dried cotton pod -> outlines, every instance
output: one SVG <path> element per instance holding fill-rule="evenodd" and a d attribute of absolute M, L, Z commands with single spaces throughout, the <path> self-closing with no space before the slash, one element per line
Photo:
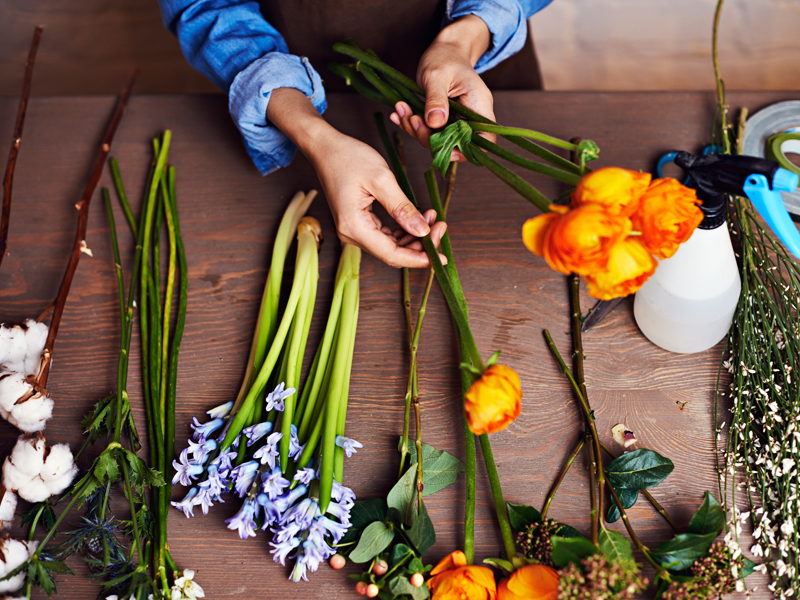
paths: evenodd
<path fill-rule="evenodd" d="M 24 364 L 27 352 L 27 343 L 24 329 L 18 326 L 8 328 L 4 325 L 0 325 L 0 369 L 8 371 L 20 372 L 24 371 Z"/>
<path fill-rule="evenodd" d="M 21 498 L 30 502 L 42 502 L 52 495 L 62 493 L 71 483 L 77 473 L 77 466 L 74 465 L 72 453 L 66 444 L 59 444 L 50 449 L 46 447 L 44 436 L 38 434 L 32 436 L 24 435 L 19 438 L 11 454 L 3 463 L 3 485 L 7 489 L 16 491 Z"/>
<path fill-rule="evenodd" d="M 626 449 L 637 442 L 637 440 L 634 433 L 627 428 L 624 424 L 620 423 L 612 427 L 612 436 L 616 443 L 617 443 Z"/>
<path fill-rule="evenodd" d="M 30 378 L 21 373 L 2 372 L 0 376 L 0 415 L 22 431 L 30 433 L 43 430 L 48 419 L 52 416 L 54 402 L 43 390 L 36 390 Z"/>
<path fill-rule="evenodd" d="M 5 536 L 0 542 L 0 578 L 11 572 L 25 562 L 35 550 L 38 545 L 37 541 L 26 542 L 10 538 Z M 24 584 L 26 572 L 23 571 L 8 579 L 0 581 L 0 593 L 12 592 L 17 590 Z"/>
<path fill-rule="evenodd" d="M 4 530 L 8 529 L 12 526 L 17 503 L 17 498 L 15 493 L 10 490 L 6 490 L 4 486 L 0 485 L 0 530 Z"/>

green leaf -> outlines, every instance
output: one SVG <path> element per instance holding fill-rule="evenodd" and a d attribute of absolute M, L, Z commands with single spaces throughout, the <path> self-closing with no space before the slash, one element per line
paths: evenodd
<path fill-rule="evenodd" d="M 688 533 L 703 534 L 713 533 L 717 534 L 725 527 L 725 513 L 721 506 L 707 490 L 704 497 L 704 502 L 693 516 L 688 527 Z"/>
<path fill-rule="evenodd" d="M 416 504 L 415 500 L 417 495 L 415 482 L 416 480 L 416 468 L 410 467 L 393 487 L 387 496 L 387 504 L 390 509 L 394 508 L 401 514 L 403 523 L 410 526 L 416 518 L 417 512 Z"/>
<path fill-rule="evenodd" d="M 559 526 L 555 533 L 557 535 L 565 538 L 582 537 L 579 531 L 571 526 L 562 523 L 558 523 Z"/>
<path fill-rule="evenodd" d="M 408 538 L 414 545 L 421 557 L 435 542 L 436 538 L 435 530 L 423 501 L 420 507 L 419 513 L 413 525 L 407 534 Z"/>
<path fill-rule="evenodd" d="M 697 534 L 689 533 L 676 535 L 673 539 L 663 543 L 651 552 L 653 559 L 670 570 L 679 571 L 690 567 L 696 560 L 705 556 L 717 535 L 716 531 L 708 534 Z"/>
<path fill-rule="evenodd" d="M 674 468 L 672 461 L 651 450 L 645 449 L 639 449 L 622 455 L 611 462 L 606 470 L 610 484 L 617 490 L 624 488 L 639 490 L 656 486 L 668 476 Z"/>
<path fill-rule="evenodd" d="M 511 573 L 516 570 L 513 563 L 511 561 L 499 558 L 486 558 L 483 562 L 492 566 L 502 571 L 507 575 Z"/>
<path fill-rule="evenodd" d="M 429 142 L 433 160 L 431 167 L 441 173 L 444 178 L 449 165 L 452 152 L 456 147 L 463 153 L 468 160 L 474 164 L 478 164 L 474 156 L 471 144 L 473 130 L 465 121 L 457 120 L 430 137 Z"/>
<path fill-rule="evenodd" d="M 393 546 L 390 556 L 389 564 L 390 568 L 395 566 L 404 560 L 410 555 L 413 554 L 410 548 L 406 544 L 402 543 L 398 543 Z"/>
<path fill-rule="evenodd" d="M 631 544 L 625 536 L 618 532 L 601 528 L 599 534 L 598 538 L 600 550 L 610 562 L 618 564 L 629 564 L 634 561 L 632 548 Z"/>
<path fill-rule="evenodd" d="M 430 597 L 428 586 L 424 584 L 418 588 L 413 586 L 408 578 L 402 575 L 398 575 L 390 580 L 388 587 L 389 591 L 396 597 L 405 595 L 410 597 L 414 600 L 425 600 Z"/>
<path fill-rule="evenodd" d="M 551 559 L 556 567 L 561 568 L 566 566 L 571 563 L 579 565 L 582 559 L 597 553 L 597 550 L 590 540 L 582 537 L 570 538 L 565 538 L 558 536 L 551 536 L 552 546 Z"/>
<path fill-rule="evenodd" d="M 739 576 L 739 579 L 744 579 L 755 571 L 756 563 L 749 559 L 744 558 L 744 567 L 742 571 Z"/>
<path fill-rule="evenodd" d="M 96 459 L 92 468 L 92 473 L 101 485 L 107 482 L 114 483 L 119 479 L 120 473 L 115 451 L 112 449 L 106 449 Z"/>
<path fill-rule="evenodd" d="M 423 442 L 422 446 L 424 481 L 423 496 L 429 496 L 454 483 L 457 479 L 458 474 L 466 470 L 465 464 L 457 458 L 447 452 L 438 450 Z M 413 466 L 417 461 L 416 446 L 412 445 L 409 450 L 409 455 Z"/>
<path fill-rule="evenodd" d="M 154 469 L 150 468 L 144 460 L 128 450 L 121 448 L 118 451 L 123 453 L 124 457 L 127 461 L 131 471 L 131 483 L 139 495 L 143 494 L 146 487 L 154 488 L 166 485 L 161 473 Z"/>
<path fill-rule="evenodd" d="M 636 503 L 640 490 L 624 488 L 618 489 L 614 488 L 624 509 L 629 509 Z M 607 512 L 606 520 L 609 524 L 615 522 L 622 516 L 616 504 L 612 498 L 612 501 Z"/>
<path fill-rule="evenodd" d="M 430 567 L 426 569 L 422 562 L 419 558 L 415 557 L 408 563 L 406 567 L 406 571 L 412 574 L 417 572 L 422 573 L 429 569 Z"/>
<path fill-rule="evenodd" d="M 541 523 L 542 519 L 541 515 L 537 509 L 530 506 L 519 504 L 514 504 L 507 502 L 508 513 L 511 526 L 515 531 L 521 531 L 527 526 L 536 523 Z"/>
<path fill-rule="evenodd" d="M 368 525 L 364 530 L 355 548 L 349 555 L 350 560 L 356 563 L 363 563 L 371 560 L 390 545 L 395 535 L 394 531 L 381 521 L 377 521 Z"/>
<path fill-rule="evenodd" d="M 347 532 L 340 542 L 341 545 L 356 541 L 360 535 L 361 531 L 369 524 L 376 521 L 382 521 L 386 516 L 387 506 L 385 500 L 378 498 L 364 500 L 356 500 L 351 510 L 350 516 L 351 525 Z"/>

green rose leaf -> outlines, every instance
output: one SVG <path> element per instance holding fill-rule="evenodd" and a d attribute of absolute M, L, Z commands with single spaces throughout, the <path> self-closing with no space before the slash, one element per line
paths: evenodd
<path fill-rule="evenodd" d="M 399 575 L 390 580 L 389 585 L 389 590 L 393 595 L 393 597 L 406 596 L 410 596 L 414 600 L 425 600 L 431 596 L 427 585 L 423 585 L 417 588 L 413 586 L 408 578 L 402 575 Z"/>
<path fill-rule="evenodd" d="M 704 502 L 693 516 L 688 527 L 688 533 L 703 534 L 713 533 L 717 534 L 725 527 L 725 513 L 720 505 L 708 491 L 705 491 Z"/>
<path fill-rule="evenodd" d="M 386 503 L 383 499 L 378 498 L 366 500 L 356 500 L 350 514 L 351 525 L 347 532 L 340 542 L 340 546 L 356 541 L 359 537 L 362 530 L 371 523 L 377 521 L 382 521 L 386 517 L 387 507 Z"/>
<path fill-rule="evenodd" d="M 556 567 L 562 568 L 571 563 L 579 565 L 582 559 L 597 553 L 597 550 L 590 540 L 582 537 L 568 538 L 557 536 L 551 536 L 552 546 L 551 559 Z"/>
<path fill-rule="evenodd" d="M 639 490 L 626 488 L 618 489 L 614 488 L 624 509 L 631 508 L 636 503 L 639 494 Z M 616 504 L 612 498 L 612 501 L 607 512 L 606 520 L 609 524 L 615 522 L 622 516 Z"/>
<path fill-rule="evenodd" d="M 540 512 L 535 508 L 530 506 L 519 504 L 514 504 L 507 502 L 508 511 L 510 523 L 513 529 L 517 531 L 521 531 L 527 526 L 536 523 L 541 523 L 542 519 Z"/>
<path fill-rule="evenodd" d="M 620 564 L 630 563 L 634 561 L 631 543 L 625 536 L 618 532 L 601 528 L 598 539 L 601 552 L 605 555 L 609 562 Z"/>
<path fill-rule="evenodd" d="M 672 461 L 651 450 L 645 449 L 640 449 L 622 455 L 611 462 L 606 469 L 609 481 L 616 491 L 623 488 L 639 490 L 656 486 L 670 474 L 674 468 Z"/>
<path fill-rule="evenodd" d="M 395 535 L 394 530 L 389 528 L 383 521 L 377 521 L 368 525 L 364 530 L 358 543 L 353 551 L 349 555 L 350 560 L 356 563 L 363 563 L 371 560 L 390 545 Z"/>
<path fill-rule="evenodd" d="M 416 496 L 416 468 L 409 468 L 389 492 L 386 499 L 388 507 L 398 510 L 402 517 L 403 522 L 407 525 L 411 525 L 416 518 L 417 514 L 416 504 L 415 500 Z"/>
<path fill-rule="evenodd" d="M 431 446 L 423 443 L 422 448 L 424 479 L 423 496 L 429 496 L 456 482 L 458 474 L 466 470 L 465 464 L 454 456 L 444 451 L 437 450 Z M 410 449 L 411 465 L 416 464 L 417 460 L 416 446 L 412 445 Z"/>
<path fill-rule="evenodd" d="M 689 533 L 676 535 L 673 539 L 663 543 L 651 552 L 653 559 L 670 570 L 678 571 L 689 568 L 696 560 L 705 556 L 717 535 L 716 531 L 708 534 L 697 534 Z"/>
<path fill-rule="evenodd" d="M 421 557 L 435 542 L 436 538 L 435 530 L 424 503 L 421 503 L 419 513 L 407 535 L 409 539 L 414 545 Z"/>

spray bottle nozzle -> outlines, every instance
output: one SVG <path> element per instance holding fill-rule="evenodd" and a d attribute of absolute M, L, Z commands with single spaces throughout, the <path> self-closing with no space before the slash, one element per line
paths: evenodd
<path fill-rule="evenodd" d="M 768 225 L 794 256 L 800 258 L 800 234 L 792 222 L 780 195 L 780 191 L 792 191 L 798 187 L 800 176 L 779 166 L 776 162 L 758 157 L 710 154 L 702 156 L 697 156 L 684 152 L 678 152 L 675 158 L 675 163 L 686 171 L 698 190 L 698 195 L 706 204 L 708 200 L 723 202 L 723 194 L 744 195 L 748 197 Z"/>

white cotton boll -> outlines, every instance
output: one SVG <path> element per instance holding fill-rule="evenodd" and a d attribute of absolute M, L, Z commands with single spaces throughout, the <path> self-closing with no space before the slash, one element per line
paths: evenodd
<path fill-rule="evenodd" d="M 3 465 L 3 485 L 6 489 L 15 491 L 29 483 L 35 476 L 31 476 L 24 473 L 17 469 L 10 460 L 10 457 L 7 457 Z"/>
<path fill-rule="evenodd" d="M 30 542 L 26 543 L 15 539 L 8 538 L 0 542 L 0 557 L 4 558 L 0 562 L 0 578 L 18 567 L 28 559 L 37 546 L 38 542 Z M 18 590 L 23 584 L 25 580 L 25 573 L 24 571 L 6 580 L 0 581 L 0 593 L 5 593 Z"/>
<path fill-rule="evenodd" d="M 44 455 L 46 444 L 44 439 L 40 436 L 29 438 L 23 435 L 18 438 L 17 442 L 12 451 L 10 459 L 16 469 L 27 475 L 36 476 L 41 472 L 44 465 Z"/>
<path fill-rule="evenodd" d="M 23 373 L 3 372 L 0 375 L 0 406 L 7 414 L 11 412 L 16 402 L 22 397 L 32 391 L 32 386 L 25 381 L 26 377 Z"/>
<path fill-rule="evenodd" d="M 29 483 L 17 490 L 18 495 L 23 499 L 29 502 L 34 503 L 42 502 L 50 497 L 51 493 L 47 485 L 40 477 L 34 477 Z"/>
<path fill-rule="evenodd" d="M 9 328 L 0 325 L 0 366 L 10 365 L 23 364 L 27 350 L 27 343 L 25 337 L 25 331 L 21 328 L 17 326 Z"/>
<path fill-rule="evenodd" d="M 54 481 L 72 472 L 73 462 L 73 456 L 68 444 L 56 444 L 50 448 L 50 451 L 40 472 L 41 478 L 46 482 Z"/>
<path fill-rule="evenodd" d="M 14 406 L 10 412 L 8 419 L 9 422 L 25 432 L 31 433 L 40 431 L 45 428 L 47 420 L 51 418 L 54 404 L 53 400 L 50 397 L 40 393 L 38 393 L 23 403 Z"/>
<path fill-rule="evenodd" d="M 42 355 L 48 334 L 49 328 L 44 324 L 30 319 L 25 322 L 27 329 L 25 334 L 26 342 L 26 354 L 24 364 L 24 372 L 29 375 L 36 375 L 38 372 Z"/>
<path fill-rule="evenodd" d="M 17 504 L 17 498 L 14 492 L 7 489 L 3 491 L 2 499 L 0 499 L 0 529 L 4 530 L 8 529 L 12 526 Z"/>
<path fill-rule="evenodd" d="M 56 480 L 46 481 L 44 483 L 47 488 L 50 495 L 57 495 L 62 493 L 69 487 L 77 473 L 78 469 L 76 465 L 73 465 L 69 470 L 69 471 Z"/>

